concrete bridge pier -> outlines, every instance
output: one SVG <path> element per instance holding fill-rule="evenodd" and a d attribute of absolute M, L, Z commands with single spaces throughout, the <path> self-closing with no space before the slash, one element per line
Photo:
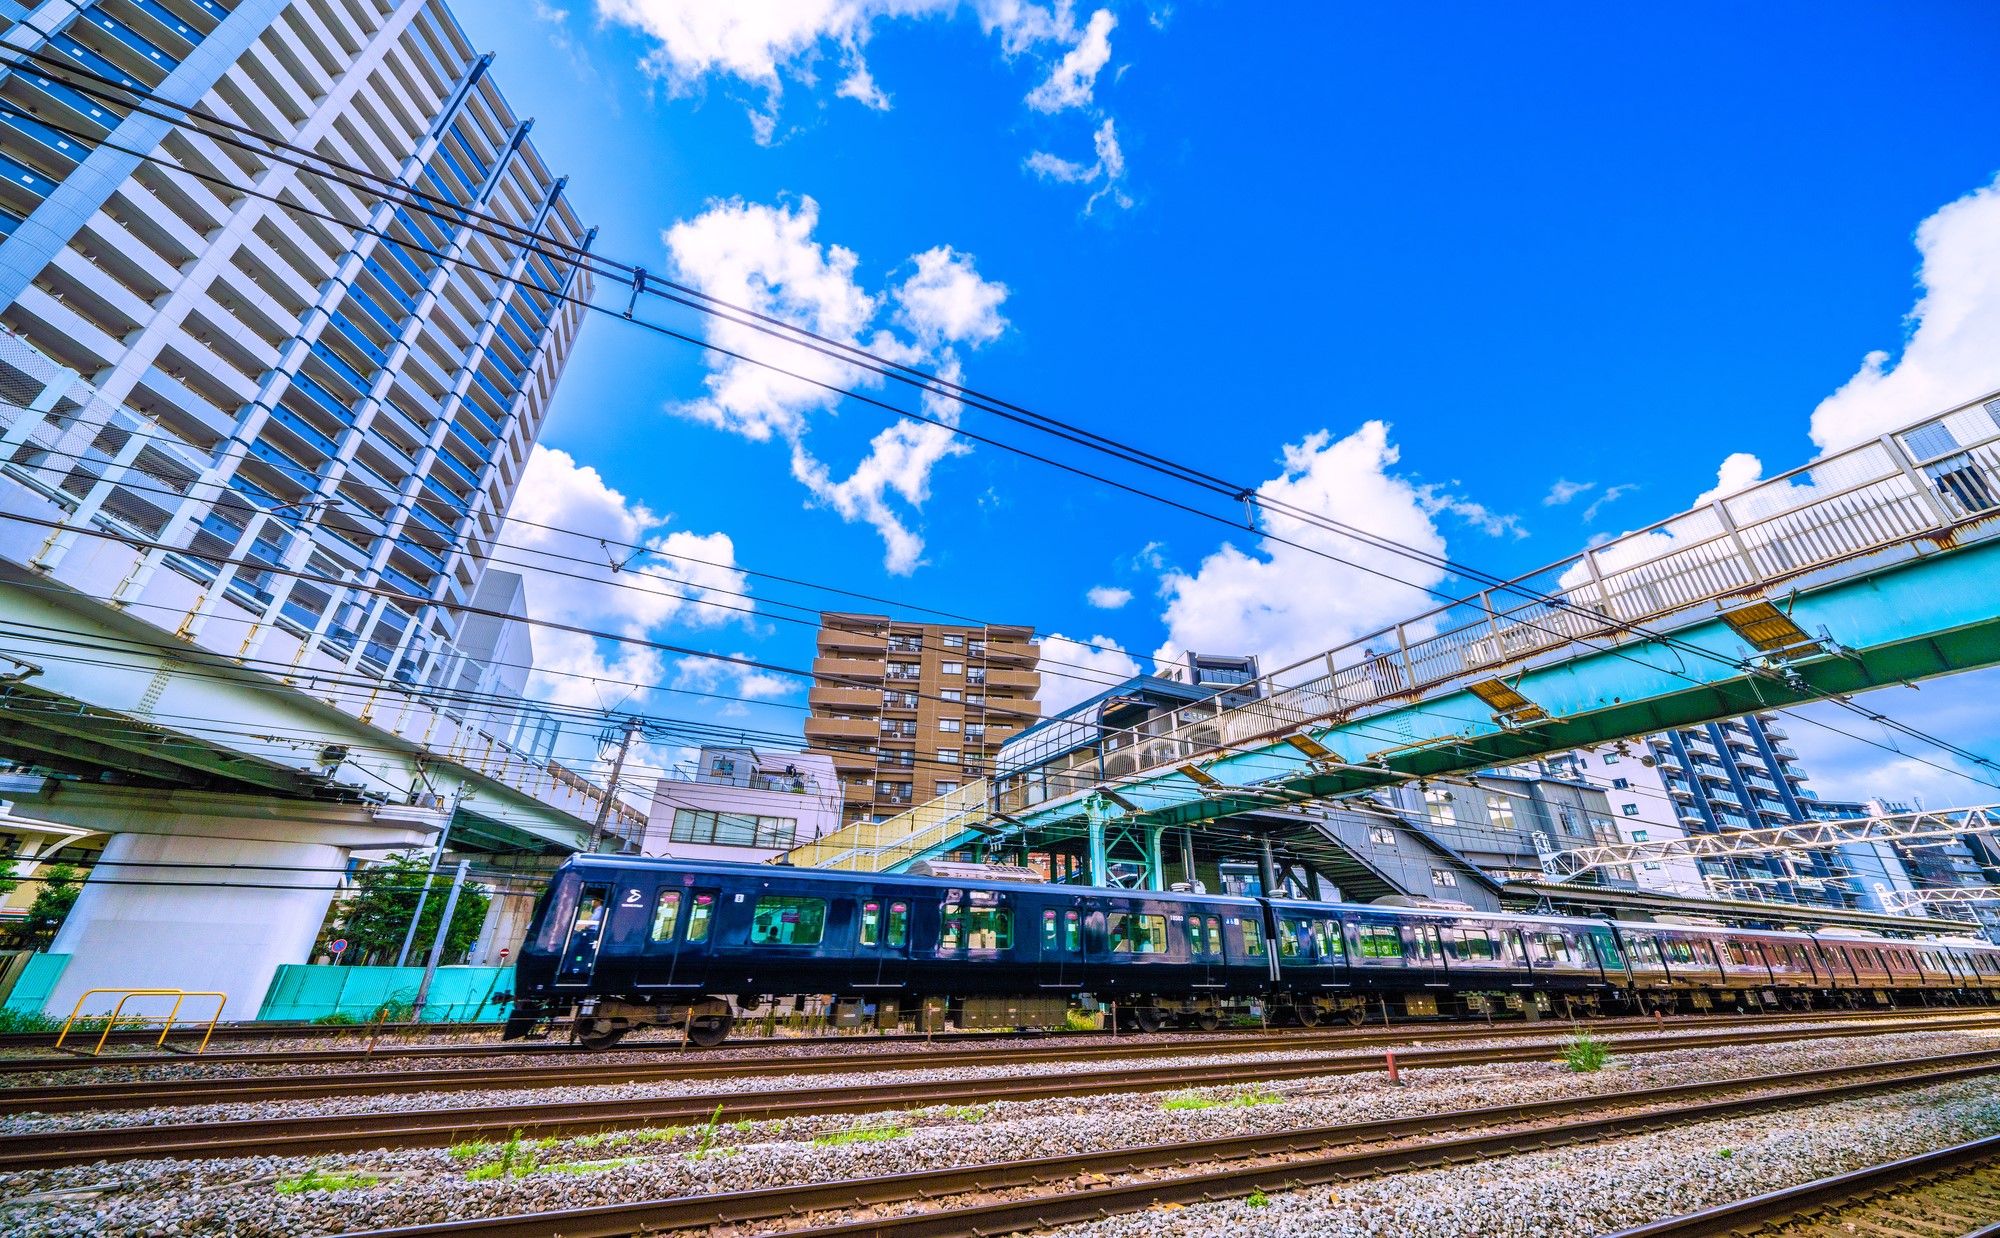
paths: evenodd
<path fill-rule="evenodd" d="M 429 845 L 444 822 L 443 810 L 327 804 L 206 793 L 146 791 L 54 783 L 44 801 L 18 804 L 20 814 L 101 830 L 113 836 L 50 950 L 70 958 L 44 1009 L 57 1017 L 67 1016 L 83 993 L 94 988 L 172 988 L 227 993 L 224 1019 L 254 1019 L 279 965 L 306 962 L 352 852 Z M 92 998 L 85 1011 L 109 1010 L 117 997 Z M 131 1009 L 162 1014 L 167 1003 L 155 998 Z M 191 1002 L 183 1013 L 205 1013 L 210 1006 Z"/>

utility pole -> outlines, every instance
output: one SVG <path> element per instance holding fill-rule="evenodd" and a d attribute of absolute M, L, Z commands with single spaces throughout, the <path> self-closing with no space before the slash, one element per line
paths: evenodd
<path fill-rule="evenodd" d="M 457 808 L 464 797 L 465 784 L 460 783 L 453 795 L 448 812 L 435 844 L 424 884 L 395 966 L 401 967 L 406 964 L 422 914 L 444 850 Z"/>
<path fill-rule="evenodd" d="M 429 956 L 425 974 L 418 987 L 412 1007 L 411 1022 L 418 1023 L 443 953 L 455 911 L 469 868 L 469 860 L 461 860 L 458 864 Z"/>
<path fill-rule="evenodd" d="M 618 785 L 631 746 L 642 729 L 642 724 L 638 718 L 628 718 L 624 725 L 624 732 L 592 830 L 586 852 L 593 853 L 598 851 L 604 837 L 610 815 L 615 805 Z"/>

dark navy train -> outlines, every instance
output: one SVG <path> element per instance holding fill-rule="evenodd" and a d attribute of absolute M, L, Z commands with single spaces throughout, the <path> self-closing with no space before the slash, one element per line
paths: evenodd
<path fill-rule="evenodd" d="M 638 1027 L 680 1027 L 694 1044 L 720 1044 L 738 1014 L 783 999 L 824 998 L 844 1025 L 871 1018 L 878 1027 L 1055 1028 L 1086 998 L 1132 1028 L 1213 1027 L 1226 1015 L 1255 1008 L 1305 1026 L 1399 1016 L 1585 1015 L 1693 1008 L 1753 1011 L 1920 1001 L 1991 1002 L 2000 994 L 2000 948 L 1966 940 L 1892 939 L 1836 930 L 1810 933 L 1082 887 L 1000 879 L 982 865 L 939 866 L 953 875 L 871 874 L 731 863 L 576 856 L 555 874 L 537 906 L 519 962 L 509 1039 L 570 1018 L 582 1044 L 605 1048 Z"/>

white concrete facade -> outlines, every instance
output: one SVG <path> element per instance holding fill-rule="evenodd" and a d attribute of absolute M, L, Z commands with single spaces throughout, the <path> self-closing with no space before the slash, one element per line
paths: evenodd
<path fill-rule="evenodd" d="M 757 750 L 745 747 L 703 747 L 693 768 L 658 780 L 641 850 L 644 855 L 762 863 L 840 828 L 841 790 L 832 758 L 825 753 Z"/>

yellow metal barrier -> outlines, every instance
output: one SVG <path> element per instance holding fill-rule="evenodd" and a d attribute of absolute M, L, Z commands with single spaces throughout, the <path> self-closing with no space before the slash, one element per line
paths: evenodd
<path fill-rule="evenodd" d="M 98 1041 L 91 1052 L 91 1056 L 98 1056 L 121 1015 L 124 1004 L 132 998 L 142 996 L 173 996 L 175 1001 L 163 1025 L 156 1047 L 162 1046 L 175 1023 L 182 1003 L 187 997 L 213 996 L 219 999 L 216 1011 L 211 1017 L 197 1053 L 204 1052 L 227 1001 L 227 994 L 217 991 L 192 991 L 164 988 L 142 989 L 100 988 L 87 990 L 80 995 L 54 1046 L 59 1050 L 72 1026 L 80 1016 L 83 1003 L 94 994 L 118 993 L 122 995 L 107 1020 Z"/>

